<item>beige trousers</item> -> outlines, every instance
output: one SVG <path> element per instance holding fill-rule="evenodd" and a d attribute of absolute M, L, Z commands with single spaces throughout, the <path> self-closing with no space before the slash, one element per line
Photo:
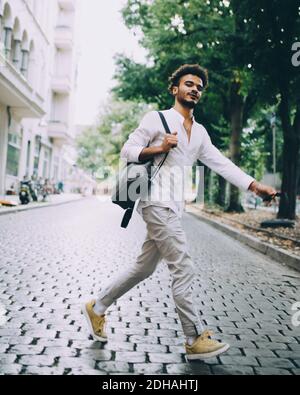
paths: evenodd
<path fill-rule="evenodd" d="M 192 287 L 192 283 L 195 275 L 193 262 L 187 250 L 186 236 L 183 230 L 180 218 L 169 208 L 157 206 L 149 206 L 142 209 L 143 218 L 147 225 L 147 234 L 146 239 L 142 247 L 142 251 L 133 266 L 117 277 L 101 291 L 98 299 L 101 304 L 108 307 L 115 301 L 133 287 L 153 273 L 162 258 L 167 264 L 172 277 L 172 292 L 177 312 L 181 322 L 185 336 L 196 336 L 203 332 L 203 327 L 193 304 Z"/>

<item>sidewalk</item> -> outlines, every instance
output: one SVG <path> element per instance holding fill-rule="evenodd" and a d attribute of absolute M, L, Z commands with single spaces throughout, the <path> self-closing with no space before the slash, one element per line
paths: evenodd
<path fill-rule="evenodd" d="M 37 209 L 57 205 L 59 205 L 70 202 L 83 199 L 84 197 L 80 194 L 71 194 L 66 193 L 58 195 L 49 195 L 46 202 L 32 202 L 27 205 L 22 205 L 20 204 L 18 196 L 0 196 L 0 199 L 14 202 L 18 204 L 18 205 L 14 207 L 10 207 L 0 206 L 0 215 L 2 215 L 14 213 L 32 209 Z"/>

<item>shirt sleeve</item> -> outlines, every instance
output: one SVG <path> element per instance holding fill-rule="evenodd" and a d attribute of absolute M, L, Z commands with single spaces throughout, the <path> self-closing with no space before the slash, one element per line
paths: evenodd
<path fill-rule="evenodd" d="M 223 155 L 212 143 L 207 131 L 203 127 L 204 133 L 203 140 L 200 149 L 198 159 L 204 164 L 218 174 L 225 178 L 229 182 L 239 188 L 245 191 L 249 189 L 250 184 L 254 181 L 254 178 L 248 175 L 244 172 L 238 167 L 230 160 Z"/>
<path fill-rule="evenodd" d="M 155 123 L 155 117 L 156 113 L 154 111 L 148 113 L 145 115 L 137 129 L 129 135 L 127 142 L 124 145 L 121 151 L 121 159 L 130 162 L 139 162 L 139 156 L 143 149 L 149 145 L 154 138 L 156 133 L 155 134 L 155 129 L 153 126 Z"/>

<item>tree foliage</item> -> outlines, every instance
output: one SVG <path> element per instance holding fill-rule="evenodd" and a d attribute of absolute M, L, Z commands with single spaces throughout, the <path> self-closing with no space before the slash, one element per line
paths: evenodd
<path fill-rule="evenodd" d="M 118 101 L 112 99 L 110 103 L 101 110 L 99 115 L 97 124 L 84 131 L 77 139 L 78 155 L 78 165 L 84 169 L 101 178 L 109 176 L 118 168 L 121 149 L 130 134 L 138 125 L 143 115 L 152 108 L 142 103 L 138 104 L 133 102 Z"/>
<path fill-rule="evenodd" d="M 297 185 L 299 174 L 300 134 L 300 76 L 299 69 L 292 64 L 292 50 L 294 43 L 300 41 L 300 0 L 275 0 L 271 1 L 265 0 L 232 0 L 232 5 L 246 40 L 239 48 L 238 54 L 241 59 L 252 64 L 258 87 L 260 100 L 266 103 L 274 104 L 279 97 L 278 109 L 283 135 L 283 156 L 282 165 L 283 169 L 282 186 L 282 191 L 286 197 L 280 201 L 278 217 L 294 219 L 296 214 L 296 207 Z"/>
<path fill-rule="evenodd" d="M 170 107 L 174 99 L 167 92 L 168 77 L 178 67 L 184 63 L 198 63 L 207 68 L 210 74 L 210 88 L 206 91 L 201 103 L 196 109 L 195 114 L 196 118 L 207 127 L 213 141 L 220 149 L 225 150 L 236 164 L 240 166 L 240 137 L 244 123 L 256 104 L 255 93 L 252 82 L 252 74 L 247 65 L 242 65 L 237 55 L 237 31 L 239 27 L 228 1 L 208 1 L 196 0 L 190 1 L 172 0 L 141 1 L 137 0 L 128 0 L 127 5 L 123 11 L 123 16 L 127 26 L 134 29 L 139 28 L 143 35 L 140 43 L 149 51 L 149 62 L 147 66 L 137 64 L 123 57 L 118 58 L 118 70 L 117 77 L 119 84 L 115 90 L 117 94 L 126 99 L 131 99 L 135 96 L 138 100 L 153 101 L 161 107 Z M 230 204 L 232 209 L 240 209 L 239 194 L 235 188 Z M 230 151 L 223 143 L 225 138 L 231 135 Z"/>

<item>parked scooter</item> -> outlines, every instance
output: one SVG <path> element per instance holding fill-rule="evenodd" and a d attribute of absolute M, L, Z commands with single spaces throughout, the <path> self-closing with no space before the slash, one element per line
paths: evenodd
<path fill-rule="evenodd" d="M 31 199 L 30 196 L 31 196 L 30 189 L 30 180 L 24 180 L 20 182 L 20 185 L 19 198 L 22 205 L 28 205 Z"/>
<path fill-rule="evenodd" d="M 35 187 L 30 179 L 28 179 L 27 180 L 26 175 L 23 180 L 20 183 L 19 194 L 19 198 L 22 205 L 26 205 L 29 204 L 31 200 L 37 202 L 38 198 L 37 199 L 37 194 L 35 188 Z"/>

